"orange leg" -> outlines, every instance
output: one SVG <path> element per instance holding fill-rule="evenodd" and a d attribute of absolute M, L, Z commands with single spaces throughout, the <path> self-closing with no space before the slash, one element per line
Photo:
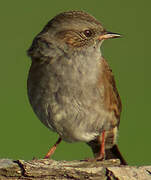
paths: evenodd
<path fill-rule="evenodd" d="M 57 147 L 58 143 L 59 145 L 62 140 L 60 137 L 55 144 L 54 143 L 53 147 L 50 148 L 50 149 L 44 158 L 45 159 L 46 159 L 50 158 L 55 151 Z"/>
<path fill-rule="evenodd" d="M 98 136 L 94 143 L 92 141 L 92 144 L 89 144 L 92 149 L 93 152 L 95 157 L 93 158 L 88 158 L 84 160 L 89 161 L 93 161 L 91 162 L 96 161 L 101 161 L 105 159 L 105 131 L 104 131 L 99 135 L 101 136 Z"/>
<path fill-rule="evenodd" d="M 102 134 L 102 139 L 100 149 L 100 153 L 99 158 L 104 159 L 105 155 L 105 131 L 103 131 Z"/>

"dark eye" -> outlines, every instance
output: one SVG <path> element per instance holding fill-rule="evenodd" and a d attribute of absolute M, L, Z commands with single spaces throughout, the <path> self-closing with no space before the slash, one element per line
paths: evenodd
<path fill-rule="evenodd" d="M 92 35 L 92 31 L 90 30 L 86 30 L 85 29 L 84 34 L 86 37 L 90 37 Z"/>

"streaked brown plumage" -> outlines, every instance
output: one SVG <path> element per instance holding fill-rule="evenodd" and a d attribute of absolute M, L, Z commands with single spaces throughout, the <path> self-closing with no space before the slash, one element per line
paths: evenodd
<path fill-rule="evenodd" d="M 122 164 L 126 164 L 119 151 L 116 145 L 116 138 L 120 120 L 121 106 L 121 102 L 112 72 L 104 58 L 101 56 L 100 47 L 104 39 L 115 38 L 120 36 L 119 34 L 107 32 L 95 18 L 84 12 L 80 11 L 71 11 L 60 14 L 51 20 L 35 38 L 32 45 L 28 51 L 28 55 L 32 58 L 32 62 L 28 78 L 28 96 L 33 109 L 41 121 L 49 128 L 59 134 L 60 138 L 46 156 L 46 158 L 51 156 L 62 139 L 69 142 L 83 141 L 87 143 L 92 149 L 96 158 L 99 159 L 109 159 L 115 157 L 120 158 Z"/>

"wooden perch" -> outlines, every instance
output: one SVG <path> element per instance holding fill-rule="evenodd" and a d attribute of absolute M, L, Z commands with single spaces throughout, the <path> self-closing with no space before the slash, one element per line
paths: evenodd
<path fill-rule="evenodd" d="M 67 180 L 65 179 L 74 180 L 128 180 L 151 180 L 151 166 L 144 166 L 140 167 L 132 166 L 122 166 L 120 165 L 120 161 L 117 159 L 108 160 L 104 161 L 91 162 L 83 161 L 56 161 L 51 159 L 49 160 L 43 159 L 37 160 L 37 159 L 29 161 L 19 160 L 14 161 L 7 159 L 1 159 L 0 162 L 0 180 L 27 180 L 25 179 L 32 180 L 42 180 L 42 179 L 46 180 L 50 179 L 61 180 Z"/>

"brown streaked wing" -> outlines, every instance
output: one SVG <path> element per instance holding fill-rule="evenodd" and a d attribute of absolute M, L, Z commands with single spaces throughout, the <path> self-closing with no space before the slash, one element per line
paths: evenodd
<path fill-rule="evenodd" d="M 108 64 L 104 58 L 102 58 L 101 61 L 102 65 L 101 67 L 102 69 L 99 81 L 99 85 L 103 84 L 104 88 L 104 104 L 106 109 L 110 111 L 113 111 L 117 120 L 117 126 L 119 126 L 120 119 L 120 115 L 122 110 L 122 105 L 120 97 L 116 87 L 116 84 L 113 73 Z"/>

